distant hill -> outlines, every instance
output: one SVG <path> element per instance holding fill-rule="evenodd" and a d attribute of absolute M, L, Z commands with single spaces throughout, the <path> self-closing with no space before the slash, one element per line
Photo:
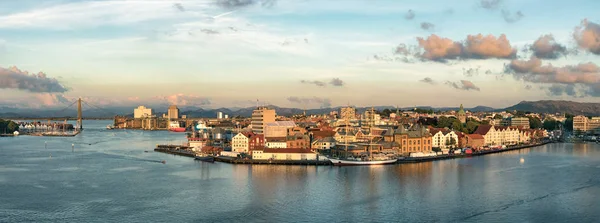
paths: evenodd
<path fill-rule="evenodd" d="M 21 118 L 26 117 L 31 118 L 54 117 L 77 117 L 77 112 L 75 108 L 70 108 L 65 110 L 61 109 L 40 109 L 18 108 L 0 107 L 0 117 L 5 118 Z M 255 107 L 251 107 L 241 108 L 237 107 L 231 108 L 220 108 L 214 109 L 194 107 L 190 106 L 186 107 L 181 106 L 180 109 L 180 115 L 186 115 L 191 118 L 210 118 L 217 117 L 217 112 L 222 112 L 232 117 L 238 116 L 245 117 L 250 117 Z M 120 115 L 132 117 L 135 106 L 127 107 L 116 107 L 90 108 L 83 108 L 83 118 L 111 118 L 116 115 Z M 288 116 L 296 114 L 302 114 L 305 110 L 297 108 L 290 108 L 280 107 L 273 105 L 269 105 L 269 107 L 275 109 L 278 115 Z M 307 115 L 320 114 L 325 114 L 334 111 L 339 111 L 341 107 L 333 107 L 331 108 L 307 109 L 306 112 Z M 415 106 L 417 108 L 438 111 L 458 110 L 458 107 L 443 107 L 437 108 L 429 106 Z M 465 108 L 466 110 L 474 112 L 483 112 L 494 111 L 494 108 L 482 106 L 478 106 L 473 108 Z M 153 107 L 154 113 L 159 117 L 167 111 L 167 106 L 161 106 L 157 107 Z M 397 107 L 391 106 L 374 106 L 373 108 L 380 111 L 385 109 L 389 109 L 395 111 Z M 372 107 L 356 107 L 358 113 L 363 113 Z M 413 110 L 415 107 L 401 107 L 400 110 Z"/>
<path fill-rule="evenodd" d="M 600 103 L 583 103 L 570 101 L 556 100 L 544 100 L 540 101 L 523 101 L 513 106 L 509 107 L 505 109 L 510 111 L 515 110 L 522 111 L 526 111 L 538 113 L 567 113 L 575 115 L 598 116 L 600 115 Z"/>

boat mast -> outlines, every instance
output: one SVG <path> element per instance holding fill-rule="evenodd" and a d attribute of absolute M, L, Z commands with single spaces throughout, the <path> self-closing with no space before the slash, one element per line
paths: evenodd
<path fill-rule="evenodd" d="M 345 149 L 345 153 L 344 157 L 347 158 L 348 156 L 347 157 L 348 151 L 348 144 L 347 140 L 348 134 L 348 127 L 349 121 L 347 116 L 345 119 L 345 135 L 344 139 Z"/>

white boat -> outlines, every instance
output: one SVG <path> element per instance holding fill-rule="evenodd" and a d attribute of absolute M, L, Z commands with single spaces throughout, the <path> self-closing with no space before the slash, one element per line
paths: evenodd
<path fill-rule="evenodd" d="M 360 165 L 380 165 L 391 164 L 395 163 L 398 159 L 380 160 L 371 160 L 369 161 L 353 160 L 329 158 L 333 165 L 337 166 L 341 166 Z"/>

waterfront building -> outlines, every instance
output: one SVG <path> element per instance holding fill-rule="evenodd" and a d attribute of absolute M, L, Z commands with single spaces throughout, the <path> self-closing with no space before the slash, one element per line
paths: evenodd
<path fill-rule="evenodd" d="M 352 120 L 356 118 L 356 109 L 353 107 L 343 107 L 341 108 L 340 109 L 340 118 L 343 119 L 348 120 Z"/>
<path fill-rule="evenodd" d="M 167 118 L 170 119 L 179 119 L 179 110 L 177 106 L 175 105 L 171 105 L 168 109 L 168 110 L 167 114 L 168 112 Z"/>
<path fill-rule="evenodd" d="M 465 136 L 466 142 L 466 146 L 472 148 L 480 148 L 484 146 L 485 144 L 485 139 L 482 135 L 478 134 L 466 134 Z"/>
<path fill-rule="evenodd" d="M 249 141 L 251 133 L 245 132 L 243 133 L 239 133 L 233 137 L 232 138 L 231 145 L 233 153 L 234 152 L 243 153 L 247 153 L 249 150 Z"/>
<path fill-rule="evenodd" d="M 505 126 L 480 125 L 474 133 L 482 135 L 484 138 L 484 144 L 487 146 L 512 145 L 516 144 L 520 141 L 520 136 L 519 129 L 515 127 Z"/>
<path fill-rule="evenodd" d="M 265 142 L 266 148 L 273 148 L 271 149 L 280 148 L 287 148 L 287 141 L 285 136 L 283 137 L 265 137 Z"/>
<path fill-rule="evenodd" d="M 446 129 L 439 129 L 435 128 L 430 130 L 430 134 L 432 135 L 432 147 L 435 148 L 439 148 L 443 149 L 451 147 L 455 147 L 454 148 L 458 146 L 459 139 L 457 134 L 453 131 Z"/>
<path fill-rule="evenodd" d="M 428 152 L 432 151 L 432 136 L 427 130 L 424 126 L 415 125 L 410 128 L 406 129 L 401 125 L 394 133 L 394 141 L 400 145 L 400 152 L 403 154 L 409 154 L 415 152 Z"/>
<path fill-rule="evenodd" d="M 585 133 L 589 133 L 596 134 L 600 133 L 600 117 L 592 117 L 591 119 L 587 117 L 583 116 L 579 115 L 581 116 L 577 116 L 573 117 L 573 130 L 578 132 Z"/>
<path fill-rule="evenodd" d="M 275 121 L 273 122 L 265 123 L 265 125 L 264 134 L 266 138 L 277 137 L 286 137 L 289 133 L 288 134 L 288 129 L 296 127 L 296 125 L 294 121 Z"/>
<path fill-rule="evenodd" d="M 466 114 L 464 110 L 463 105 L 461 104 L 458 112 L 457 115 L 458 120 L 462 123 L 466 123 Z"/>
<path fill-rule="evenodd" d="M 318 155 L 308 149 L 294 148 L 290 148 L 276 149 L 264 148 L 266 149 L 252 150 L 252 159 L 259 160 L 318 160 Z"/>
<path fill-rule="evenodd" d="M 134 118 L 141 118 L 152 117 L 153 114 L 153 110 L 142 105 L 141 105 L 134 109 Z"/>
<path fill-rule="evenodd" d="M 274 109 L 270 109 L 266 107 L 259 107 L 253 111 L 251 121 L 252 128 L 252 132 L 256 133 L 257 134 L 264 134 L 265 130 L 265 127 L 266 123 L 275 122 L 276 113 Z"/>
<path fill-rule="evenodd" d="M 263 149 L 265 146 L 265 138 L 263 134 L 251 134 L 250 138 L 249 139 L 248 148 L 250 152 L 254 150 L 261 149 Z"/>

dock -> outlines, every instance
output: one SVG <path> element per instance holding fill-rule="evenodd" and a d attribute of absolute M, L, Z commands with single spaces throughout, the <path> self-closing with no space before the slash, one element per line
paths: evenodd
<path fill-rule="evenodd" d="M 397 162 L 398 164 L 405 163 L 411 163 L 426 162 L 440 160 L 453 159 L 470 157 L 487 155 L 489 154 L 500 153 L 504 152 L 517 150 L 539 146 L 544 145 L 551 142 L 543 142 L 541 143 L 511 147 L 507 147 L 506 149 L 498 149 L 486 150 L 475 152 L 471 154 L 448 154 L 429 157 L 407 157 L 403 159 L 399 159 Z"/>
<path fill-rule="evenodd" d="M 178 145 L 157 145 L 157 146 L 154 150 L 154 151 L 159 152 L 189 157 L 194 157 L 197 155 L 190 149 L 193 147 Z"/>

